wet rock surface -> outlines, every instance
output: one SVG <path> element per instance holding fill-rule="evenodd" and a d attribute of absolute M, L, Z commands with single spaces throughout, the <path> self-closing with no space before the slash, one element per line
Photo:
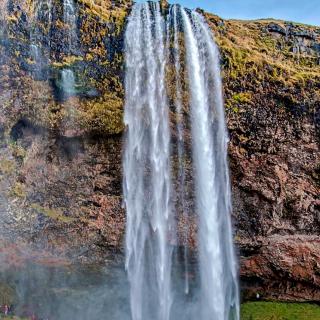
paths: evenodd
<path fill-rule="evenodd" d="M 246 254 L 241 261 L 241 276 L 244 282 L 244 294 L 249 298 L 255 298 L 258 292 L 263 299 L 277 299 L 291 301 L 303 301 L 307 300 L 312 301 L 319 301 L 319 273 L 319 261 L 320 255 L 319 248 L 320 240 L 318 236 L 298 235 L 287 236 L 275 235 L 267 238 L 257 238 L 255 242 L 247 243 L 242 243 L 241 247 Z"/>

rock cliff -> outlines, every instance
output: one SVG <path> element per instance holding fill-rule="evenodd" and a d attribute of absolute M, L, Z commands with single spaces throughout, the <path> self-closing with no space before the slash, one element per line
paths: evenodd
<path fill-rule="evenodd" d="M 320 106 L 319 93 L 320 77 L 318 44 L 320 29 L 287 22 L 262 20 L 253 22 L 225 21 L 208 16 L 216 35 L 222 51 L 222 56 L 226 97 L 226 106 L 230 139 L 229 153 L 233 184 L 234 210 L 236 229 L 236 240 L 239 244 L 241 259 L 241 275 L 245 282 L 254 286 L 265 298 L 300 299 L 318 300 L 316 293 L 319 265 L 319 255 L 317 247 L 319 231 L 319 124 Z"/>
<path fill-rule="evenodd" d="M 89 0 L 76 0 L 76 37 L 71 46 L 66 40 L 71 26 L 64 21 L 61 1 L 9 0 L 1 11 L 0 52 L 0 134 L 1 138 L 0 171 L 0 229 L 2 240 L 29 243 L 36 250 L 48 250 L 54 255 L 63 255 L 72 260 L 86 262 L 103 260 L 106 254 L 122 250 L 126 215 L 122 207 L 121 168 L 124 92 L 123 86 L 124 68 L 123 36 L 127 17 L 130 11 L 131 1 Z M 319 142 L 320 110 L 320 28 L 289 22 L 268 20 L 250 21 L 223 20 L 218 17 L 203 12 L 214 33 L 221 50 L 227 118 L 230 136 L 229 153 L 233 192 L 235 236 L 241 262 L 240 272 L 245 296 L 250 297 L 259 292 L 263 298 L 276 298 L 286 300 L 309 300 L 320 301 L 320 253 L 319 249 L 320 215 L 319 183 L 320 163 Z M 64 70 L 71 70 L 74 75 L 74 88 L 68 92 L 62 84 Z M 196 242 L 193 232 L 190 241 L 191 246 Z M 164 12 L 168 7 L 163 3 Z"/>

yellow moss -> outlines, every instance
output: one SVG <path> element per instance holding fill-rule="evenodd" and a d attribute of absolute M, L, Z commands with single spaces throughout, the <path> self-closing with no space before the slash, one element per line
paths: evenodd
<path fill-rule="evenodd" d="M 77 62 L 82 61 L 83 61 L 83 57 L 79 56 L 67 56 L 63 57 L 63 62 L 54 62 L 53 61 L 52 66 L 57 67 L 62 67 L 69 66 Z"/>
<path fill-rule="evenodd" d="M 27 194 L 25 190 L 25 185 L 19 182 L 18 182 L 11 188 L 10 192 L 10 196 L 13 197 L 15 197 L 25 199 Z"/>
<path fill-rule="evenodd" d="M 98 16 L 102 21 L 115 23 L 116 28 L 115 35 L 117 35 L 122 31 L 124 24 L 126 16 L 127 17 L 129 5 L 132 2 L 128 0 L 120 0 L 117 5 L 114 5 L 112 1 L 108 0 L 79 0 L 79 2 L 83 4 L 85 9 L 80 12 L 88 14 L 92 16 Z"/>
<path fill-rule="evenodd" d="M 85 57 L 86 61 L 90 61 L 94 60 L 94 55 L 90 53 L 87 53 Z"/>
<path fill-rule="evenodd" d="M 89 54 L 93 57 L 105 57 L 107 53 L 105 48 L 102 46 L 99 47 L 89 48 Z"/>
<path fill-rule="evenodd" d="M 60 20 L 58 18 L 55 22 L 55 27 L 58 29 L 64 29 L 65 27 L 64 23 Z"/>
<path fill-rule="evenodd" d="M 236 102 L 239 103 L 249 103 L 251 101 L 252 95 L 250 92 L 240 92 L 242 93 L 238 93 L 234 95 L 233 95 L 232 99 Z"/>
<path fill-rule="evenodd" d="M 61 210 L 59 209 L 53 209 L 41 206 L 41 205 L 34 203 L 35 204 L 31 204 L 31 207 L 39 213 L 40 213 L 51 219 L 56 220 L 63 223 L 71 223 L 75 221 L 75 219 L 70 217 L 65 216 Z"/>
<path fill-rule="evenodd" d="M 24 158 L 26 155 L 26 151 L 22 146 L 17 144 L 17 142 L 16 144 L 15 142 L 10 144 L 10 148 L 13 156 L 19 158 Z"/>
<path fill-rule="evenodd" d="M 37 62 L 29 58 L 27 58 L 26 61 L 27 64 L 31 65 L 35 65 L 36 63 Z"/>
<path fill-rule="evenodd" d="M 81 120 L 83 128 L 90 128 L 90 131 L 94 131 L 107 134 L 118 134 L 122 132 L 124 128 L 123 119 L 123 100 L 117 96 L 113 93 L 106 93 L 103 98 L 93 101 L 87 101 L 82 105 L 81 116 Z"/>
<path fill-rule="evenodd" d="M 14 15 L 9 15 L 11 16 L 7 16 L 7 20 L 8 22 L 12 22 L 17 23 L 18 22 L 18 18 Z"/>
<path fill-rule="evenodd" d="M 3 174 L 7 175 L 11 174 L 15 171 L 16 167 L 15 161 L 6 159 L 4 158 L 5 159 L 0 159 L 0 173 Z"/>

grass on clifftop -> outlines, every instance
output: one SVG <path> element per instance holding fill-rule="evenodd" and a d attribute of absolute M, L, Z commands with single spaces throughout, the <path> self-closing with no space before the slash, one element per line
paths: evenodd
<path fill-rule="evenodd" d="M 304 85 L 307 80 L 312 80 L 319 79 L 320 66 L 318 63 L 318 57 L 314 54 L 297 54 L 292 52 L 293 39 L 287 40 L 286 37 L 277 33 L 267 31 L 270 23 L 275 23 L 281 27 L 285 26 L 285 21 L 267 19 L 263 20 L 222 20 L 218 17 L 208 13 L 204 13 L 210 27 L 215 31 L 216 40 L 224 57 L 225 71 L 225 76 L 229 79 L 236 80 L 242 77 L 244 78 L 251 77 L 255 79 L 260 83 L 266 80 L 283 83 L 285 86 L 297 84 Z M 303 25 L 305 32 L 314 32 L 318 27 Z M 302 24 L 293 23 L 296 27 Z M 298 38 L 294 41 L 298 42 Z"/>
<path fill-rule="evenodd" d="M 265 302 L 264 302 L 249 302 L 242 305 L 241 312 L 241 320 L 320 320 L 320 307 L 314 304 L 292 303 Z"/>

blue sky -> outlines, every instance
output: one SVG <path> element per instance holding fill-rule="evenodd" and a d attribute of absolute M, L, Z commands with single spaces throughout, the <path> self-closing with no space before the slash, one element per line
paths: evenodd
<path fill-rule="evenodd" d="M 246 19 L 269 18 L 273 18 L 298 22 L 320 26 L 320 0 L 169 0 L 170 3 L 179 3 L 186 7 L 193 8 L 200 7 L 209 12 L 215 13 L 223 18 Z M 138 2 L 143 2 L 143 0 L 138 0 Z"/>

